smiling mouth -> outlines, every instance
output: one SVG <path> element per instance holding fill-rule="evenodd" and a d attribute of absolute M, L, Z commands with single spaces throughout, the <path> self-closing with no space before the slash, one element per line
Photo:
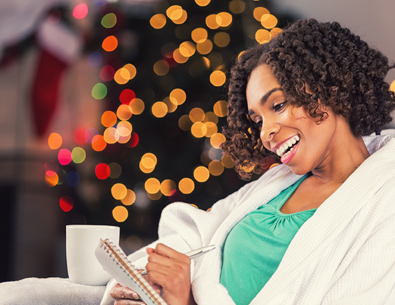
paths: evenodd
<path fill-rule="evenodd" d="M 295 146 L 299 143 L 300 139 L 298 135 L 295 135 L 290 139 L 285 142 L 276 150 L 276 154 L 280 157 L 284 157 L 290 153 L 291 153 Z"/>

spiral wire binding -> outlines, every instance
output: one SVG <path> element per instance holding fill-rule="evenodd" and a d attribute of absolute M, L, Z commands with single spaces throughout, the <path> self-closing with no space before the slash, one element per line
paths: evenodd
<path fill-rule="evenodd" d="M 147 292 L 149 297 L 155 303 L 159 305 L 168 305 L 162 298 L 142 276 L 128 259 L 125 253 L 118 247 L 112 243 L 109 239 L 104 239 L 106 240 L 101 240 L 102 245 L 106 247 L 107 252 L 113 257 L 115 258 L 117 265 L 122 266 L 122 270 L 127 274 L 131 275 L 142 288 Z"/>

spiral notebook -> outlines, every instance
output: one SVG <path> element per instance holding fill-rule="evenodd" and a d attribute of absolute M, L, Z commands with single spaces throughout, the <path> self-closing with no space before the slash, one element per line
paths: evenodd
<path fill-rule="evenodd" d="M 129 260 L 123 250 L 108 239 L 100 240 L 99 244 L 96 249 L 95 254 L 97 259 L 103 267 L 103 269 L 109 273 L 119 284 L 130 288 L 139 294 L 140 298 L 148 305 L 168 305 L 163 299 L 144 278 L 137 270 Z"/>

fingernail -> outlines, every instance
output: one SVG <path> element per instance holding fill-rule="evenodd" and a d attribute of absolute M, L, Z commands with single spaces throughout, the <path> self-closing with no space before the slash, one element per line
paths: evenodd
<path fill-rule="evenodd" d="M 133 293 L 133 297 L 136 299 L 139 299 L 140 298 L 138 294 L 137 293 Z"/>

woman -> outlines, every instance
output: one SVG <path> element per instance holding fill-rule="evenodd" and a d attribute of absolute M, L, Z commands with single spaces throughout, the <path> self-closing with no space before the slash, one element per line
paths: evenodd
<path fill-rule="evenodd" d="M 390 136 L 368 136 L 374 133 L 379 133 L 384 125 L 391 121 L 390 113 L 395 107 L 395 96 L 384 79 L 390 67 L 387 58 L 337 23 L 320 23 L 314 20 L 303 20 L 297 22 L 266 44 L 257 46 L 243 53 L 232 71 L 229 86 L 229 102 L 228 125 L 223 131 L 228 140 L 223 145 L 224 152 L 233 158 L 239 175 L 248 180 L 253 172 L 264 175 L 214 205 L 208 213 L 184 203 L 174 203 L 164 209 L 159 226 L 159 240 L 148 248 L 147 278 L 161 290 L 164 299 L 171 304 L 395 304 L 395 219 L 395 140 Z M 132 290 L 111 283 L 107 288 L 115 300 L 115 304 L 141 304 Z M 218 249 L 195 260 L 193 265 L 183 252 L 214 243 Z M 147 261 L 145 249 L 130 255 L 136 266 L 144 267 Z M 283 164 L 268 170 L 269 165 L 279 159 Z"/>

